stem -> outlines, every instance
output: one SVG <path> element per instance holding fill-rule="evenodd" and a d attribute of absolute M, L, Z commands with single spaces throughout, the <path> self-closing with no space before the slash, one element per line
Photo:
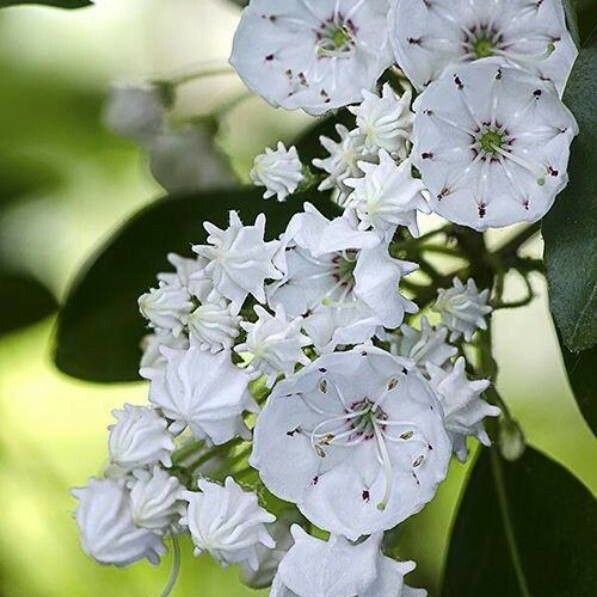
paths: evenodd
<path fill-rule="evenodd" d="M 214 447 L 206 452 L 202 455 L 193 463 L 188 467 L 188 472 L 193 472 L 199 468 L 202 465 L 210 460 L 214 457 L 220 454 L 225 452 L 231 448 L 245 441 L 241 438 L 236 438 L 225 443 Z"/>
<path fill-rule="evenodd" d="M 183 73 L 176 75 L 164 82 L 174 86 L 180 86 L 193 81 L 208 77 L 225 75 L 234 73 L 232 68 L 228 66 L 222 67 L 207 68 L 200 70 Z"/>
<path fill-rule="evenodd" d="M 172 566 L 168 581 L 166 585 L 161 594 L 161 597 L 169 597 L 177 581 L 180 569 L 181 560 L 180 555 L 180 548 L 176 536 L 172 534 L 173 557 Z"/>
<path fill-rule="evenodd" d="M 501 258 L 501 259 L 506 260 L 515 258 L 520 247 L 536 234 L 540 231 L 541 223 L 537 222 L 524 229 L 503 245 L 493 253 Z"/>
<path fill-rule="evenodd" d="M 175 466 L 180 463 L 200 449 L 205 445 L 202 440 L 198 440 L 190 443 L 187 445 L 182 447 L 173 453 L 172 457 L 172 461 Z"/>

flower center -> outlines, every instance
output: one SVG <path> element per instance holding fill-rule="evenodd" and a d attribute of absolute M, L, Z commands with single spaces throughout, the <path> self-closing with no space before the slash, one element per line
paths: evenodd
<path fill-rule="evenodd" d="M 484 132 L 481 135 L 478 142 L 482 151 L 487 154 L 491 154 L 493 155 L 497 154 L 499 149 L 503 147 L 506 141 L 504 132 L 496 129 L 489 129 Z"/>
<path fill-rule="evenodd" d="M 319 29 L 316 34 L 318 43 L 317 52 L 319 57 L 347 57 L 352 51 L 355 46 L 355 40 L 356 28 L 350 18 L 345 22 L 341 14 L 337 14 L 321 24 Z"/>
<path fill-rule="evenodd" d="M 494 42 L 490 38 L 485 35 L 481 35 L 473 41 L 472 48 L 476 58 L 483 58 L 488 57 L 493 55 L 493 50 L 495 46 Z"/>
<path fill-rule="evenodd" d="M 471 134 L 471 147 L 474 159 L 480 158 L 482 161 L 497 162 L 503 160 L 504 156 L 510 155 L 512 144 L 514 140 L 511 136 L 508 130 L 498 123 L 493 124 L 489 122 L 484 122 L 478 130 L 473 134 Z"/>
<path fill-rule="evenodd" d="M 338 285 L 351 290 L 355 283 L 354 272 L 357 262 L 357 251 L 353 250 L 348 250 L 334 256 L 332 260 L 332 274 Z"/>
<path fill-rule="evenodd" d="M 465 30 L 462 46 L 465 59 L 474 60 L 492 56 L 500 49 L 503 44 L 503 37 L 495 27 L 490 27 L 485 24 L 476 24 Z"/>

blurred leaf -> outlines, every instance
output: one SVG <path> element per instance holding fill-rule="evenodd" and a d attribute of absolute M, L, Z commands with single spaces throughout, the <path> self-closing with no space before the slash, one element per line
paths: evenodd
<path fill-rule="evenodd" d="M 597 36 L 593 35 L 588 45 L 581 50 L 564 95 L 564 100 L 575 115 L 581 131 L 573 144 L 568 172 L 570 181 L 566 189 L 561 193 L 552 209 L 544 219 L 542 229 L 545 242 L 545 259 L 550 295 L 550 306 L 566 347 L 572 351 L 586 350 L 597 342 L 597 261 L 594 257 L 597 250 L 597 229 L 594 224 L 597 211 L 597 112 L 594 101 L 597 96 Z"/>
<path fill-rule="evenodd" d="M 527 448 L 524 455 L 513 464 L 501 459 L 497 449 L 482 450 L 468 481 L 454 528 L 448 554 L 442 596 L 447 597 L 515 597 L 519 596 L 588 597 L 594 595 L 594 575 L 592 567 L 597 557 L 595 542 L 595 502 L 590 492 L 565 469 L 532 448 Z"/>
<path fill-rule="evenodd" d="M 229 0 L 229 1 L 238 6 L 242 8 L 246 7 L 249 3 L 250 0 Z"/>
<path fill-rule="evenodd" d="M 597 2 L 594 0 L 571 0 L 576 10 L 576 18 L 578 26 L 578 30 L 581 43 L 584 43 L 591 35 L 597 26 Z"/>
<path fill-rule="evenodd" d="M 578 3 L 573 0 L 563 0 L 563 2 L 566 20 L 567 25 L 576 46 L 579 47 L 581 46 L 581 42 L 578 22 L 577 9 L 574 5 Z"/>
<path fill-rule="evenodd" d="M 15 274 L 0 272 L 0 336 L 37 322 L 57 311 L 58 306 L 56 300 L 50 291 L 38 281 L 33 278 L 23 274 Z"/>
<path fill-rule="evenodd" d="M 253 223 L 259 213 L 264 212 L 267 216 L 266 236 L 273 238 L 283 232 L 291 215 L 300 210 L 304 201 L 311 201 L 326 215 L 331 216 L 337 213 L 336 206 L 316 195 L 302 195 L 293 197 L 284 203 L 263 200 L 258 189 L 236 190 L 206 192 L 183 197 L 162 199 L 140 211 L 121 227 L 90 262 L 74 283 L 59 318 L 54 361 L 63 372 L 82 379 L 103 382 L 138 381 L 139 344 L 143 336 L 148 333 L 145 323 L 138 312 L 137 299 L 145 291 L 156 284 L 156 274 L 172 269 L 167 260 L 167 253 L 174 252 L 190 255 L 190 244 L 205 242 L 206 234 L 202 225 L 204 221 L 209 221 L 220 227 L 227 228 L 229 210 L 237 210 L 245 223 Z"/>
<path fill-rule="evenodd" d="M 30 4 L 45 5 L 60 8 L 70 9 L 79 8 L 92 5 L 91 0 L 0 0 L 0 8 L 16 5 Z"/>

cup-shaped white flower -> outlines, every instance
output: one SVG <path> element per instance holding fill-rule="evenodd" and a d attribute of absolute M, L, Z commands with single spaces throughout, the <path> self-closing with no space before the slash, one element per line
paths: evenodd
<path fill-rule="evenodd" d="M 360 536 L 391 528 L 423 507 L 434 495 L 438 485 L 445 477 L 451 452 L 451 444 L 444 428 L 442 410 L 434 391 L 417 369 L 406 370 L 413 364 L 371 346 L 361 346 L 352 350 L 323 356 L 290 378 L 278 384 L 258 418 L 254 433 L 254 446 L 250 461 L 270 491 L 282 499 L 294 502 L 305 516 L 319 527 L 355 540 Z"/>
<path fill-rule="evenodd" d="M 168 423 L 166 419 L 160 416 L 156 410 L 148 407 L 125 404 L 122 410 L 114 410 L 112 413 L 118 422 L 109 426 L 109 438 L 108 443 L 111 463 L 125 470 L 130 470 L 160 462 L 165 466 L 171 466 L 171 453 L 176 448 L 173 437 L 168 430 Z"/>
<path fill-rule="evenodd" d="M 415 568 L 414 562 L 399 562 L 383 555 L 381 551 L 381 533 L 373 535 L 361 543 L 355 544 L 340 536 L 331 535 L 328 541 L 323 541 L 307 534 L 300 526 L 294 525 L 291 530 L 294 540 L 294 544 L 282 561 L 272 587 L 271 597 L 407 597 L 409 588 L 404 585 L 404 576 Z M 417 593 L 422 597 L 426 592 Z"/>
<path fill-rule="evenodd" d="M 218 352 L 223 349 L 231 349 L 235 339 L 240 333 L 239 326 L 241 318 L 233 312 L 230 305 L 223 302 L 218 303 L 205 303 L 200 305 L 188 316 L 187 323 L 191 342 L 202 350 L 208 350 L 212 352 Z"/>
<path fill-rule="evenodd" d="M 248 389 L 249 378 L 246 373 L 232 363 L 230 351 L 224 351 L 214 354 L 200 350 L 196 345 L 187 350 L 177 350 L 164 347 L 162 352 L 166 360 L 165 366 L 141 369 L 141 375 L 150 380 L 149 399 L 156 406 L 160 408 L 166 417 L 173 420 L 170 429 L 175 433 L 180 432 L 188 426 L 195 437 L 199 439 L 208 438 L 213 444 L 221 444 L 237 436 L 246 437 L 248 432 L 241 415 L 246 411 L 255 411 L 257 407 L 252 398 Z"/>
<path fill-rule="evenodd" d="M 278 309 L 274 316 L 260 306 L 256 306 L 254 310 L 258 317 L 256 323 L 244 322 L 240 324 L 247 333 L 246 341 L 233 349 L 238 353 L 249 353 L 252 358 L 247 370 L 253 372 L 266 375 L 268 387 L 272 387 L 280 374 L 288 375 L 293 374 L 296 364 L 306 365 L 311 362 L 301 349 L 313 343 L 308 337 L 301 333 L 302 318 L 297 318 L 289 320 L 282 309 Z"/>
<path fill-rule="evenodd" d="M 410 359 L 420 367 L 425 367 L 426 363 L 431 363 L 439 367 L 443 366 L 446 361 L 457 354 L 457 349 L 446 341 L 449 330 L 443 326 L 433 327 L 424 315 L 420 321 L 420 329 L 416 329 L 406 324 L 402 325 L 397 334 L 389 334 L 383 338 L 390 342 L 390 350 L 392 354 Z"/>
<path fill-rule="evenodd" d="M 380 150 L 379 155 L 379 165 L 360 161 L 359 166 L 364 173 L 364 177 L 345 180 L 345 184 L 354 190 L 348 198 L 347 206 L 355 209 L 362 229 L 374 228 L 383 237 L 394 232 L 399 225 L 406 226 L 413 236 L 418 236 L 417 212 L 429 213 L 430 209 L 422 194 L 425 188 L 421 180 L 412 177 L 412 164 L 408 161 L 404 161 L 398 166 L 386 150 Z"/>
<path fill-rule="evenodd" d="M 147 293 L 143 294 L 138 300 L 138 304 L 140 312 L 150 323 L 151 327 L 169 330 L 175 337 L 180 335 L 184 327 L 184 322 L 188 314 L 191 310 L 193 306 L 186 288 L 179 285 L 173 285 L 162 282 L 161 281 L 159 287 L 150 289 Z"/>
<path fill-rule="evenodd" d="M 277 149 L 266 148 L 264 153 L 255 158 L 253 167 L 250 173 L 250 176 L 255 185 L 267 188 L 263 196 L 266 200 L 276 195 L 278 201 L 282 202 L 297 189 L 304 176 L 302 170 L 303 166 L 298 156 L 297 149 L 293 146 L 287 150 L 282 142 L 278 142 Z"/>
<path fill-rule="evenodd" d="M 220 564 L 244 563 L 255 571 L 259 564 L 257 552 L 259 544 L 273 549 L 275 545 L 265 525 L 276 521 L 274 516 L 259 506 L 256 494 L 245 491 L 229 476 L 224 486 L 201 479 L 198 483 L 199 492 L 185 492 L 184 497 L 189 502 L 187 511 L 180 523 L 188 526 L 195 548 L 194 552 L 197 556 L 207 550 Z"/>
<path fill-rule="evenodd" d="M 366 150 L 373 153 L 383 149 L 397 159 L 403 160 L 407 157 L 414 116 L 410 108 L 412 97 L 411 91 L 407 90 L 402 96 L 398 97 L 389 84 L 385 83 L 382 88 L 381 97 L 377 94 L 363 89 L 363 100 L 360 105 L 348 107 L 350 111 L 356 116 L 358 131 L 363 138 L 363 143 Z"/>
<path fill-rule="evenodd" d="M 499 416 L 501 411 L 498 407 L 491 405 L 480 397 L 490 384 L 488 380 L 477 380 L 471 381 L 466 377 L 464 357 L 459 357 L 451 371 L 447 371 L 429 363 L 427 369 L 431 379 L 431 383 L 438 395 L 444 411 L 445 426 L 453 443 L 453 449 L 459 460 L 465 462 L 468 452 L 465 439 L 469 436 L 475 436 L 484 446 L 489 446 L 491 442 L 483 426 L 483 419 L 488 416 Z"/>
<path fill-rule="evenodd" d="M 319 0 L 315 2 L 300 0 L 287 0 L 283 3 L 273 0 L 253 0 L 243 13 L 235 36 L 230 62 L 248 87 L 274 106 L 291 110 L 301 108 L 314 116 L 360 100 L 361 89 L 371 89 L 384 70 L 392 63 L 393 57 L 388 38 L 387 22 L 388 0 Z"/>
<path fill-rule="evenodd" d="M 576 47 L 566 27 L 563 4 L 560 0 L 543 0 L 532 2 L 524 0 L 499 0 L 464 2 L 440 0 L 402 0 L 395 2 L 389 18 L 391 40 L 398 63 L 419 91 L 446 71 L 463 63 L 494 56 L 507 64 L 531 71 L 543 79 L 552 81 L 561 94 L 577 54 Z"/>
<path fill-rule="evenodd" d="M 106 479 L 100 480 L 91 478 L 86 487 L 72 489 L 72 495 L 80 501 L 74 515 L 79 527 L 83 551 L 100 563 L 124 566 L 146 558 L 153 564 L 159 563 L 160 555 L 164 554 L 166 550 L 160 535 L 149 530 L 135 526 L 132 515 L 130 496 L 123 479 L 119 480 Z"/>
<path fill-rule="evenodd" d="M 264 241 L 266 218 L 262 213 L 257 218 L 254 225 L 244 227 L 236 211 L 230 211 L 229 228 L 222 230 L 208 222 L 203 224 L 208 234 L 207 245 L 197 245 L 193 247 L 194 251 L 209 261 L 203 273 L 212 280 L 216 292 L 231 301 L 234 313 L 238 313 L 248 295 L 253 295 L 258 302 L 265 302 L 264 283 L 266 279 L 278 279 L 282 276 L 272 263 L 272 258 L 279 245 L 278 241 Z"/>
<path fill-rule="evenodd" d="M 432 307 L 433 310 L 441 314 L 443 324 L 450 330 L 450 342 L 456 341 L 462 334 L 467 342 L 471 341 L 474 333 L 479 329 L 484 330 L 488 328 L 485 318 L 492 311 L 492 307 L 487 304 L 489 293 L 488 289 L 479 292 L 474 279 L 469 278 L 465 285 L 455 276 L 451 289 L 438 289 L 438 297 Z"/>
<path fill-rule="evenodd" d="M 134 471 L 133 478 L 129 483 L 132 517 L 136 526 L 153 530 L 158 533 L 163 534 L 170 530 L 183 514 L 185 510 L 182 493 L 184 488 L 176 477 L 171 476 L 167 471 L 156 465 L 150 471 L 142 469 Z"/>
<path fill-rule="evenodd" d="M 450 221 L 480 230 L 526 221 L 536 221 L 549 210 L 556 196 L 567 184 L 567 166 L 571 141 L 578 131 L 574 117 L 562 103 L 550 84 L 520 70 L 504 67 L 492 58 L 451 69 L 441 78 L 427 87 L 414 103 L 416 115 L 414 124 L 412 160 L 421 173 L 423 182 L 431 193 L 430 208 Z"/>

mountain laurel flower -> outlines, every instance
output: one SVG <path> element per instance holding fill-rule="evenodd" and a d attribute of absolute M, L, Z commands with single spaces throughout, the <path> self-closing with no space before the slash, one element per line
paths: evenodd
<path fill-rule="evenodd" d="M 204 271 L 213 283 L 214 291 L 232 302 L 233 312 L 238 313 L 248 295 L 252 295 L 258 302 L 265 303 L 264 285 L 265 279 L 279 279 L 282 275 L 273 265 L 272 258 L 278 248 L 279 241 L 265 241 L 264 236 L 266 219 L 264 213 L 258 216 L 254 225 L 244 227 L 236 211 L 229 211 L 229 228 L 222 230 L 207 221 L 203 224 L 208 234 L 207 245 L 197 245 L 193 247 L 194 251 L 209 262 Z"/>
<path fill-rule="evenodd" d="M 129 483 L 132 517 L 136 526 L 153 530 L 158 533 L 164 534 L 169 531 L 182 515 L 185 509 L 182 494 L 184 488 L 176 477 L 171 476 L 167 471 L 156 465 L 151 471 L 141 469 L 134 471 L 133 478 Z"/>
<path fill-rule="evenodd" d="M 289 195 L 293 194 L 303 179 L 303 168 L 295 146 L 287 150 L 282 142 L 278 142 L 277 149 L 266 148 L 264 153 L 256 157 L 250 175 L 253 182 L 258 186 L 265 187 L 264 199 L 268 199 L 276 195 L 278 201 L 283 202 Z"/>
<path fill-rule="evenodd" d="M 372 89 L 381 73 L 393 63 L 393 57 L 388 37 L 387 16 L 389 0 L 319 0 L 315 3 L 302 0 L 286 0 L 283 4 L 276 0 L 253 0 L 244 11 L 235 35 L 230 62 L 249 89 L 260 95 L 273 106 L 290 110 L 301 108 L 310 114 L 317 115 L 359 101 L 362 88 Z"/>
<path fill-rule="evenodd" d="M 207 350 L 215 353 L 221 350 L 232 348 L 235 339 L 240 333 L 239 325 L 241 318 L 233 313 L 230 305 L 223 303 L 205 303 L 198 306 L 187 318 L 187 325 L 191 342 L 202 350 Z"/>
<path fill-rule="evenodd" d="M 194 552 L 196 556 L 206 551 L 223 565 L 238 563 L 245 564 L 253 570 L 257 570 L 259 563 L 257 549 L 260 544 L 273 549 L 276 545 L 264 525 L 275 522 L 276 517 L 259 506 L 256 494 L 244 490 L 229 476 L 225 482 L 224 486 L 202 479 L 198 481 L 199 492 L 185 492 L 184 497 L 188 502 L 187 512 L 181 520 L 181 524 L 188 526 L 195 547 Z"/>
<path fill-rule="evenodd" d="M 445 426 L 452 441 L 454 451 L 460 461 L 464 463 L 468 454 L 466 443 L 467 436 L 475 436 L 485 446 L 492 445 L 483 425 L 483 419 L 488 416 L 499 416 L 501 411 L 498 407 L 489 404 L 479 396 L 491 385 L 488 380 L 469 381 L 466 375 L 464 358 L 460 357 L 450 372 L 430 364 L 428 366 L 431 382 L 439 397 L 444 413 Z"/>
<path fill-rule="evenodd" d="M 438 297 L 432 307 L 433 310 L 441 314 L 442 322 L 450 331 L 450 341 L 454 342 L 463 334 L 465 341 L 470 342 L 477 329 L 484 330 L 488 328 L 484 317 L 493 311 L 487 303 L 489 296 L 489 290 L 478 291 L 475 281 L 471 278 L 467 279 L 466 286 L 455 276 L 451 289 L 438 289 Z"/>
<path fill-rule="evenodd" d="M 421 509 L 433 497 L 440 482 L 445 478 L 451 453 L 451 444 L 444 427 L 442 409 L 430 384 L 411 363 L 371 346 L 361 346 L 348 351 L 325 355 L 277 385 L 257 420 L 250 463 L 256 469 L 267 488 L 279 498 L 296 503 L 302 514 L 318 527 L 354 540 L 361 536 L 392 528 Z"/>
<path fill-rule="evenodd" d="M 171 252 L 167 257 L 168 261 L 174 266 L 175 272 L 162 273 L 158 274 L 158 280 L 172 286 L 181 286 L 187 290 L 188 294 L 202 302 L 205 301 L 213 289 L 211 281 L 202 273 L 209 261 L 201 257 L 187 258 Z"/>
<path fill-rule="evenodd" d="M 118 422 L 108 427 L 109 433 L 108 445 L 111 463 L 125 470 L 131 470 L 160 462 L 167 467 L 171 466 L 171 454 L 175 447 L 174 438 L 168 430 L 168 421 L 159 415 L 155 409 L 147 407 L 125 404 L 122 410 L 114 410 L 113 414 Z"/>
<path fill-rule="evenodd" d="M 348 107 L 349 111 L 356 116 L 357 131 L 362 135 L 365 149 L 373 153 L 383 149 L 397 159 L 403 160 L 407 157 L 412 130 L 414 115 L 410 108 L 413 93 L 409 90 L 405 91 L 402 96 L 398 97 L 389 84 L 385 83 L 382 88 L 380 96 L 367 90 L 362 91 L 363 100 L 360 105 Z"/>
<path fill-rule="evenodd" d="M 359 167 L 364 173 L 364 177 L 344 180 L 346 185 L 354 189 L 346 203 L 347 207 L 355 209 L 360 222 L 360 227 L 364 229 L 372 228 L 384 236 L 393 234 L 399 225 L 406 226 L 411 234 L 417 238 L 419 234 L 417 222 L 417 211 L 428 214 L 430 210 L 422 194 L 425 188 L 421 181 L 412 176 L 410 161 L 403 161 L 399 166 L 383 148 L 379 153 L 379 164 L 360 162 Z"/>
<path fill-rule="evenodd" d="M 392 354 L 412 360 L 418 367 L 425 367 L 428 362 L 440 368 L 451 358 L 457 354 L 458 350 L 447 342 L 447 338 L 449 331 L 446 327 L 442 326 L 435 328 L 430 324 L 427 318 L 423 316 L 420 321 L 420 329 L 416 329 L 406 324 L 401 325 L 398 334 L 388 334 L 384 339 L 390 342 L 390 350 Z"/>
<path fill-rule="evenodd" d="M 157 367 L 161 364 L 165 364 L 165 359 L 161 352 L 162 345 L 176 349 L 189 349 L 189 341 L 186 335 L 182 334 L 176 337 L 168 330 L 156 329 L 155 333 L 144 336 L 141 342 L 141 346 L 142 356 L 140 360 L 140 368 L 151 367 Z"/>
<path fill-rule="evenodd" d="M 562 103 L 550 84 L 518 69 L 504 67 L 492 58 L 455 68 L 427 87 L 414 103 L 416 115 L 414 124 L 412 160 L 421 173 L 422 181 L 430 192 L 432 210 L 450 221 L 482 231 L 490 227 L 501 227 L 520 222 L 539 220 L 551 208 L 556 196 L 568 183 L 567 168 L 570 145 L 578 130 L 574 117 Z"/>
<path fill-rule="evenodd" d="M 308 534 L 298 525 L 292 525 L 291 532 L 294 540 L 294 544 L 282 561 L 272 587 L 271 597 L 390 597 L 425 596 L 426 592 L 408 593 L 409 587 L 404 586 L 403 577 L 415 568 L 414 562 L 399 562 L 383 555 L 381 551 L 381 533 L 376 534 L 359 543 L 353 543 L 341 536 L 333 535 L 325 542 Z"/>
<path fill-rule="evenodd" d="M 222 444 L 237 436 L 248 437 L 248 432 L 241 415 L 246 411 L 255 411 L 257 407 L 250 395 L 248 388 L 249 379 L 246 373 L 232 363 L 230 351 L 222 351 L 216 354 L 202 351 L 194 345 L 188 350 L 175 350 L 164 347 L 162 351 L 166 361 L 166 365 L 156 368 L 141 369 L 140 374 L 151 381 L 149 391 L 149 400 L 174 422 L 169 426 L 173 433 L 180 433 L 188 426 L 197 439 L 207 439 L 217 445 Z"/>
<path fill-rule="evenodd" d="M 143 317 L 149 321 L 151 327 L 169 330 L 176 337 L 180 335 L 183 330 L 186 317 L 191 310 L 193 306 L 188 293 L 184 287 L 160 282 L 159 288 L 151 288 L 148 292 L 139 297 L 138 302 L 139 310 Z"/>
<path fill-rule="evenodd" d="M 459 3 L 442 0 L 402 0 L 395 2 L 389 17 L 391 40 L 397 60 L 404 72 L 419 91 L 446 72 L 462 64 L 494 56 L 506 64 L 530 71 L 540 78 L 551 81 L 561 94 L 576 58 L 577 49 L 566 26 L 563 4 L 560 0 L 542 0 L 530 3 L 525 0 Z"/>
<path fill-rule="evenodd" d="M 105 479 L 100 480 L 92 478 L 85 487 L 72 489 L 72 495 L 80 502 L 74 514 L 80 531 L 81 542 L 84 552 L 102 564 L 110 564 L 118 566 L 126 566 L 146 558 L 154 565 L 159 563 L 160 556 L 167 552 L 161 536 L 153 531 L 136 526 L 133 519 L 130 496 L 124 479 L 117 480 Z"/>
<path fill-rule="evenodd" d="M 282 309 L 278 309 L 274 316 L 260 306 L 256 306 L 254 310 L 258 317 L 256 323 L 244 322 L 240 325 L 247 333 L 246 341 L 233 349 L 239 354 L 246 353 L 250 354 L 252 358 L 247 369 L 267 376 L 267 386 L 271 388 L 280 374 L 289 375 L 293 373 L 297 363 L 304 365 L 310 364 L 309 358 L 303 353 L 302 348 L 312 344 L 311 340 L 301 332 L 302 318 L 297 318 L 289 320 Z"/>

